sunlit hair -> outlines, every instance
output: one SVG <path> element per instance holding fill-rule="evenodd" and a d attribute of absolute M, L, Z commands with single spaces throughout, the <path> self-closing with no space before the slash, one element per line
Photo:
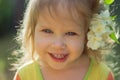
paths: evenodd
<path fill-rule="evenodd" d="M 97 13 L 99 2 L 99 0 L 29 0 L 27 8 L 25 12 L 23 21 L 21 25 L 21 28 L 19 34 L 18 40 L 21 41 L 21 49 L 25 49 L 23 50 L 28 52 L 32 59 L 32 56 L 33 58 L 35 52 L 34 45 L 34 36 L 35 28 L 37 21 L 38 17 L 43 13 L 43 15 L 46 11 L 44 10 L 47 10 L 48 14 L 50 14 L 52 18 L 60 17 L 65 18 L 66 15 L 69 16 L 69 19 L 74 21 L 78 24 L 79 24 L 79 20 L 82 19 L 79 17 L 83 17 L 84 21 L 84 26 L 86 30 L 87 33 L 89 25 L 89 24 L 94 13 Z M 89 54 L 97 58 L 99 58 L 99 53 L 95 54 L 93 52 L 95 51 L 92 51 L 92 54 Z M 61 11 L 62 9 L 65 13 L 61 15 Z M 87 50 L 90 51 L 91 53 L 91 50 Z M 25 53 L 26 55 L 26 52 Z"/>

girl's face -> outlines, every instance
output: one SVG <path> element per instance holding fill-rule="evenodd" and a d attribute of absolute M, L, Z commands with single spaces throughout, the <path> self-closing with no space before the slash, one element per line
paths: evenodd
<path fill-rule="evenodd" d="M 38 18 L 37 24 L 35 28 L 35 35 L 34 40 L 35 46 L 35 50 L 39 55 L 40 59 L 44 66 L 46 66 L 50 68 L 58 70 L 65 69 L 69 67 L 71 67 L 76 64 L 76 63 L 82 59 L 83 49 L 84 51 L 85 37 L 85 33 L 83 25 L 83 21 L 82 17 L 79 25 L 72 21 L 68 19 L 56 19 L 52 18 L 48 15 L 43 15 Z"/>

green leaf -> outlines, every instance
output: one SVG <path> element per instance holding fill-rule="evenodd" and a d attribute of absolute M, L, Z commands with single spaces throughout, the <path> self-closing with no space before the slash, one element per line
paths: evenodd
<path fill-rule="evenodd" d="M 114 20 L 116 20 L 114 19 L 118 16 L 111 16 L 111 19 Z"/>
<path fill-rule="evenodd" d="M 120 44 L 120 42 L 118 40 L 116 34 L 115 36 L 115 32 L 114 32 L 109 35 L 111 39 L 115 41 L 116 43 Z"/>
<path fill-rule="evenodd" d="M 113 3 L 115 1 L 113 0 L 104 0 L 104 3 L 109 5 Z"/>

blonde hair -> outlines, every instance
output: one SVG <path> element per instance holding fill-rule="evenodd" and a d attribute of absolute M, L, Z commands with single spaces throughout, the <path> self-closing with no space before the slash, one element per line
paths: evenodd
<path fill-rule="evenodd" d="M 88 30 L 87 26 L 88 28 L 91 19 L 94 13 L 97 13 L 98 8 L 99 4 L 99 0 L 29 0 L 29 2 L 26 10 L 24 16 L 23 21 L 21 25 L 21 30 L 20 28 L 19 36 L 18 40 L 21 41 L 21 48 L 25 50 L 23 51 L 27 51 L 27 53 L 30 53 L 33 58 L 35 52 L 34 47 L 34 33 L 37 20 L 41 12 L 44 12 L 44 9 L 48 9 L 49 13 L 52 17 L 56 16 L 52 14 L 53 12 L 57 15 L 60 15 L 59 12 L 58 6 L 59 4 L 66 8 L 66 10 L 73 20 L 74 20 L 74 13 L 76 12 L 78 16 L 78 20 L 81 15 L 84 17 L 85 27 L 87 28 L 87 32 Z M 97 54 L 92 51 L 93 52 L 89 54 L 97 58 L 100 58 L 98 52 Z M 91 50 L 87 50 L 90 52 L 91 52 Z"/>

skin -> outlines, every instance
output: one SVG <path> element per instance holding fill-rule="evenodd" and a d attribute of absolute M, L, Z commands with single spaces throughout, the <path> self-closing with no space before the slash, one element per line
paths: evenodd
<path fill-rule="evenodd" d="M 46 80 L 69 80 L 67 79 L 71 80 L 75 79 L 76 80 L 82 80 L 84 77 L 89 67 L 89 63 L 90 63 L 88 56 L 85 54 L 84 53 L 85 37 L 85 32 L 83 23 L 83 19 L 81 18 L 79 25 L 69 19 L 52 18 L 49 14 L 45 13 L 47 14 L 40 15 L 37 22 L 35 29 L 35 38 L 34 36 L 35 50 L 38 55 L 39 55 L 41 64 L 42 64 L 40 68 L 41 68 L 43 76 L 45 79 Z M 58 61 L 53 59 L 50 55 L 50 54 L 54 55 L 56 54 L 67 55 L 66 59 L 62 61 Z M 60 79 L 57 78 L 60 77 Z M 64 75 L 63 73 L 64 70 Z"/>

